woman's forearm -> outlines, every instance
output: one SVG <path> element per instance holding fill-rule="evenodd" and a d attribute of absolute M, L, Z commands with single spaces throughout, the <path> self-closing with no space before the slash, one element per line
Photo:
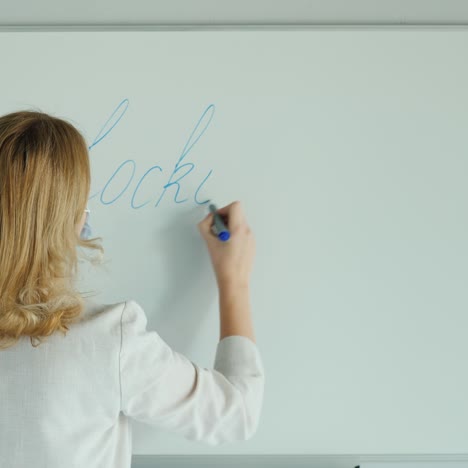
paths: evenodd
<path fill-rule="evenodd" d="M 248 285 L 237 285 L 228 283 L 220 285 L 219 290 L 220 322 L 220 340 L 227 336 L 236 335 L 246 336 L 256 343 L 253 326 L 250 302 L 250 290 Z"/>

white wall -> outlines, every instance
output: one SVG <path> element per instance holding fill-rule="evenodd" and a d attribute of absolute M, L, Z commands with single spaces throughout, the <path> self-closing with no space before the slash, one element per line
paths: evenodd
<path fill-rule="evenodd" d="M 85 25 L 100 24 L 104 25 L 179 24 L 241 24 L 368 23 L 468 23 L 468 2 L 461 0 L 392 0 L 256 0 L 238 0 L 234 1 L 218 0 L 172 0 L 168 1 L 154 0 L 82 0 L 75 2 L 56 0 L 17 0 L 13 2 L 2 2 L 0 13 L 0 26 L 11 25 Z"/>

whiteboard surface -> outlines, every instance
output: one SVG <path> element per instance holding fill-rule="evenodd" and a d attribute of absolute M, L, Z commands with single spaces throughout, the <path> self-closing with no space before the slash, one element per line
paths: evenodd
<path fill-rule="evenodd" d="M 1 113 L 34 107 L 72 121 L 89 142 L 93 177 L 89 205 L 94 234 L 104 237 L 108 271 L 82 266 L 81 285 L 102 291 L 94 300 L 111 303 L 133 298 L 143 306 L 149 318 L 148 329 L 155 329 L 176 349 L 204 367 L 212 367 L 219 331 L 216 290 L 208 256 L 195 224 L 207 213 L 203 202 L 212 197 L 219 206 L 241 199 L 258 243 L 252 283 L 252 302 L 257 341 L 266 369 L 265 401 L 259 431 L 250 442 L 212 448 L 140 423 L 134 423 L 134 453 L 336 453 L 468 453 L 468 374 L 466 370 L 468 316 L 467 275 L 468 256 L 467 187 L 468 32 L 458 31 L 342 31 L 248 32 L 1 33 Z M 175 200 L 177 185 L 167 185 L 188 170 Z"/>

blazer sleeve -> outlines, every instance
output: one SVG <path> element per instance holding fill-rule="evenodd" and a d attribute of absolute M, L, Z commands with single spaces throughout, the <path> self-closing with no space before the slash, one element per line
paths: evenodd
<path fill-rule="evenodd" d="M 146 331 L 147 318 L 141 306 L 133 299 L 125 303 L 121 320 L 121 341 L 119 362 L 121 411 L 130 418 L 177 433 L 188 439 L 214 445 L 250 439 L 257 430 L 263 402 L 264 384 L 264 368 L 258 348 L 252 340 L 243 336 L 228 336 L 218 342 L 213 369 L 202 368 L 169 346 L 156 331 Z"/>

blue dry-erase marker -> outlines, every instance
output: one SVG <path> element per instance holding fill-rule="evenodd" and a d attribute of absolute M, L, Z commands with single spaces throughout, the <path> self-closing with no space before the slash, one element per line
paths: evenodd
<path fill-rule="evenodd" d="M 212 230 L 215 235 L 223 242 L 227 241 L 230 237 L 230 233 L 223 220 L 221 216 L 217 213 L 217 209 L 214 204 L 210 204 L 209 207 L 210 212 L 212 213 L 214 218 L 214 222 L 212 226 Z"/>

